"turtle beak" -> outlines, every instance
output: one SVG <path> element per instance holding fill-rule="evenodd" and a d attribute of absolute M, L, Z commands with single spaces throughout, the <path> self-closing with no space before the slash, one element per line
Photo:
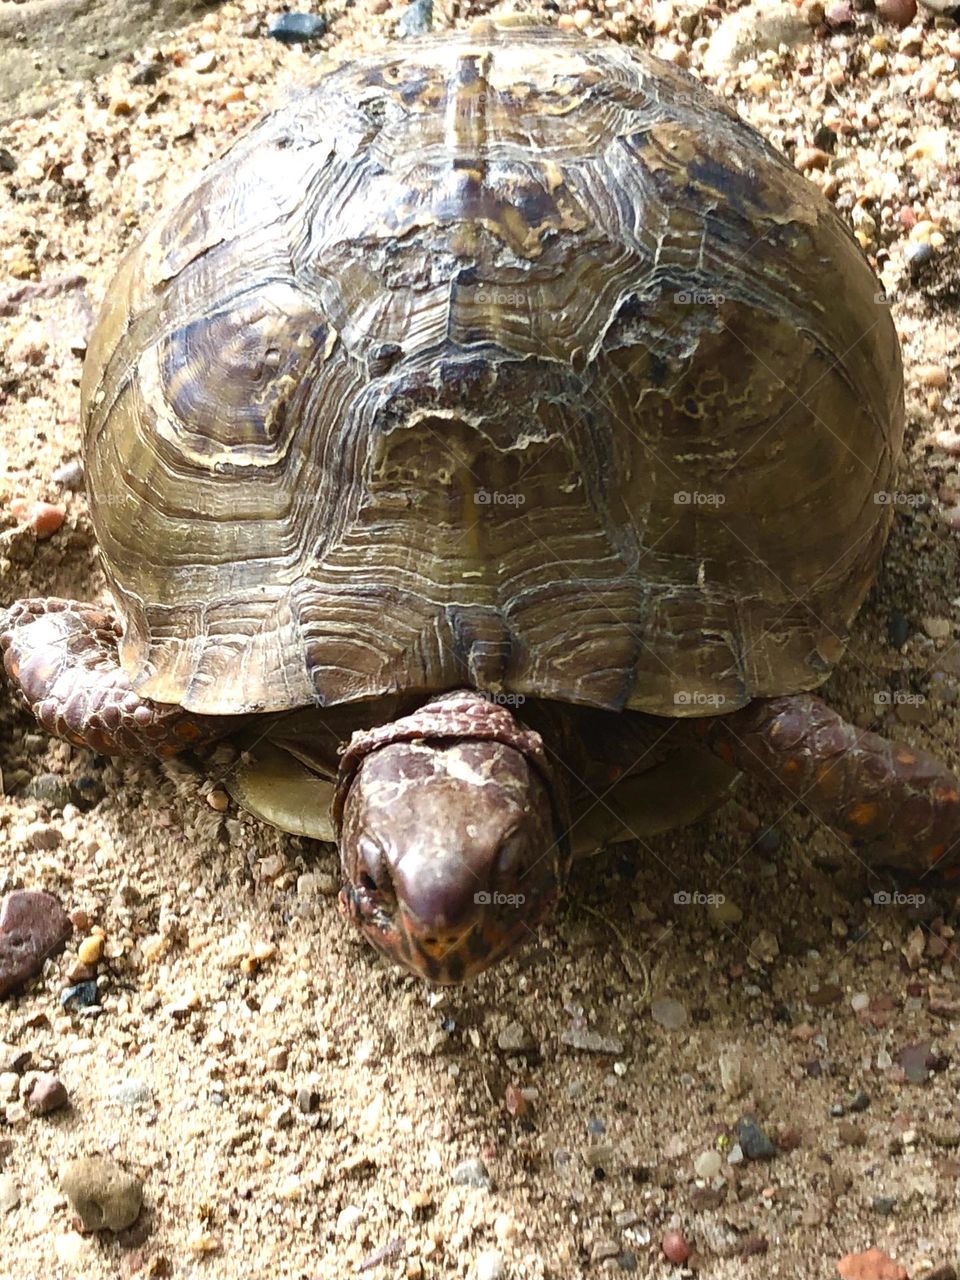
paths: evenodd
<path fill-rule="evenodd" d="M 480 972 L 531 938 L 559 895 L 559 836 L 546 784 L 521 753 L 501 743 L 468 741 L 446 746 L 395 742 L 368 755 L 359 768 L 344 802 L 340 844 L 345 883 L 340 905 L 378 949 L 432 983 L 458 983 Z"/>

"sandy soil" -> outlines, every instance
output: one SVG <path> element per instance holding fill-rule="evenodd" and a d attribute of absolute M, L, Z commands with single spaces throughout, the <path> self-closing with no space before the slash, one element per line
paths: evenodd
<path fill-rule="evenodd" d="M 112 764 L 44 737 L 4 698 L 0 747 L 6 796 L 0 805 L 0 890 L 46 888 L 89 922 L 23 995 L 0 1005 L 0 1040 L 32 1054 L 12 1073 L 0 1062 L 0 1175 L 20 1198 L 0 1219 L 0 1279 L 195 1277 L 486 1276 L 669 1275 L 663 1233 L 680 1230 L 703 1277 L 830 1277 L 840 1256 L 878 1245 L 916 1277 L 960 1261 L 960 973 L 954 888 L 872 879 L 825 829 L 750 784 L 710 823 L 581 865 L 562 913 L 534 947 L 465 990 L 434 992 L 379 961 L 338 919 L 336 854 L 205 803 L 210 781 L 181 769 Z M 925 15 L 908 36 L 868 12 L 851 26 L 722 82 L 743 113 L 805 165 L 812 145 L 828 151 L 810 170 L 860 232 L 893 298 L 907 366 L 909 446 L 887 564 L 827 696 L 850 717 L 959 762 L 956 462 L 960 204 L 957 185 L 957 27 Z M 85 498 L 54 483 L 54 471 L 77 455 L 79 358 L 88 324 L 122 252 L 181 183 L 265 108 L 330 60 L 389 36 L 397 14 L 382 0 L 364 1 L 329 15 L 332 31 L 311 54 L 266 40 L 253 3 L 230 3 L 59 95 L 44 114 L 8 119 L 0 138 L 16 167 L 0 174 L 0 446 L 6 451 L 0 510 L 18 495 L 66 502 L 66 525 L 47 541 L 0 517 L 0 601 L 31 593 L 103 598 Z M 65 1157 L 109 1153 L 143 1180 L 146 1205 L 136 1225 L 118 1236 L 81 1236 L 56 1175 Z M 724 7 L 683 3 L 577 17 L 700 69 Z M 65 1011 L 59 1002 L 83 935 L 97 925 L 106 933 L 98 1011 Z M 36 1118 L 23 1105 L 35 1070 L 55 1071 L 70 1092 L 69 1109 Z M 773 1159 L 730 1162 L 738 1119 L 751 1114 L 778 1146 Z M 66 805 L 29 798 L 63 785 L 74 788 Z M 722 912 L 676 894 L 724 895 Z"/>

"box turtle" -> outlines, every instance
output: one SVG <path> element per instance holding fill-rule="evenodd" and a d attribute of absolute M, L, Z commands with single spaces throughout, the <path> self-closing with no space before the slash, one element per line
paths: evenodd
<path fill-rule="evenodd" d="M 528 939 L 559 894 L 575 854 L 691 821 L 719 803 L 740 771 L 773 783 L 848 839 L 865 863 L 921 868 L 956 859 L 959 783 L 940 762 L 848 724 L 812 693 L 831 672 L 874 575 L 891 522 L 890 490 L 904 429 L 898 340 L 869 265 L 833 208 L 782 156 L 686 73 L 639 52 L 550 30 L 487 25 L 403 45 L 337 68 L 238 140 L 126 258 L 108 293 L 86 358 L 81 394 L 89 503 L 116 611 L 54 598 L 17 601 L 2 620 L 6 672 L 45 729 L 99 752 L 168 755 L 224 737 L 243 748 L 228 785 L 238 802 L 285 830 L 339 842 L 344 880 L 340 906 L 381 950 L 435 982 L 458 982 Z"/>

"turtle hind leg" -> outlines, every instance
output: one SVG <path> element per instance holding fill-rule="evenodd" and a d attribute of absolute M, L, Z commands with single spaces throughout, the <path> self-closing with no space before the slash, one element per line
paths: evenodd
<path fill-rule="evenodd" d="M 21 600 L 0 616 L 0 649 L 7 674 L 42 727 L 54 735 L 103 754 L 169 757 L 197 744 L 223 736 L 230 723 L 229 718 L 199 717 L 174 706 L 154 703 L 137 695 L 119 664 L 118 645 L 120 629 L 111 615 L 97 607 L 54 598 Z"/>
<path fill-rule="evenodd" d="M 887 865 L 915 872 L 960 864 L 960 779 L 931 754 L 906 748 L 848 723 L 815 695 L 802 694 L 756 702 L 727 716 L 701 721 L 697 727 L 711 749 L 731 764 L 763 781 L 774 782 L 850 842 L 862 860 L 871 866 Z"/>

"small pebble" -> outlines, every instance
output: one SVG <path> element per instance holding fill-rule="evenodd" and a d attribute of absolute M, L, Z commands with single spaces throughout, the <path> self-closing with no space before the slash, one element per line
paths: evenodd
<path fill-rule="evenodd" d="M 667 1260 L 675 1265 L 682 1265 L 690 1258 L 690 1247 L 682 1233 L 673 1229 L 665 1233 L 661 1242 L 661 1249 Z"/>
<path fill-rule="evenodd" d="M 795 166 L 802 172 L 807 172 L 815 170 L 823 170 L 829 166 L 831 159 L 830 153 L 815 147 L 797 149 L 794 158 Z"/>
<path fill-rule="evenodd" d="M 489 1172 L 483 1161 L 478 1158 L 468 1158 L 457 1165 L 452 1172 L 451 1181 L 456 1184 L 482 1189 L 489 1189 L 491 1185 L 491 1180 Z"/>
<path fill-rule="evenodd" d="M 727 897 L 721 902 L 710 903 L 707 908 L 707 917 L 716 928 L 721 928 L 738 924 L 743 918 L 742 909 L 734 902 Z"/>
<path fill-rule="evenodd" d="M 102 956 L 105 941 L 103 937 L 96 935 L 91 935 L 83 940 L 78 948 L 77 957 L 82 965 L 93 966 L 97 964 Z"/>
<path fill-rule="evenodd" d="M 927 617 L 922 620 L 922 625 L 925 632 L 931 639 L 945 639 L 950 637 L 952 633 L 952 623 L 950 619 L 938 617 Z"/>
<path fill-rule="evenodd" d="M 863 1253 L 857 1254 L 848 1254 L 836 1263 L 838 1274 L 845 1280 L 909 1280 L 908 1272 L 899 1264 L 895 1262 L 879 1248 L 874 1247 Z"/>
<path fill-rule="evenodd" d="M 584 1051 L 618 1056 L 623 1053 L 623 1042 L 619 1037 L 611 1036 L 606 1036 L 592 1029 L 575 1027 L 564 1031 L 561 1035 L 561 1042 L 570 1047 Z"/>
<path fill-rule="evenodd" d="M 537 1041 L 519 1021 L 512 1021 L 503 1028 L 498 1035 L 498 1047 L 504 1052 L 523 1053 L 532 1052 L 538 1049 Z"/>
<path fill-rule="evenodd" d="M 76 983 L 63 989 L 60 996 L 60 1003 L 65 1008 L 86 1008 L 98 1005 L 99 1001 L 98 989 L 96 981 L 90 980 Z"/>
<path fill-rule="evenodd" d="M 37 775 L 30 780 L 25 789 L 24 793 L 27 798 L 37 800 L 51 807 L 61 810 L 72 801 L 72 791 L 65 778 L 60 775 L 45 772 Z M 48 745 L 49 739 L 44 739 L 44 746 Z"/>
<path fill-rule="evenodd" d="M 132 1108 L 134 1107 L 151 1105 L 154 1100 L 153 1092 L 147 1083 L 137 1078 L 129 1078 L 118 1082 L 110 1088 L 107 1095 L 110 1101 L 118 1105 Z"/>
<path fill-rule="evenodd" d="M 896 1205 L 896 1197 L 888 1197 L 878 1196 L 873 1198 L 871 1203 L 873 1211 L 881 1216 L 891 1216 L 894 1212 Z"/>
<path fill-rule="evenodd" d="M 650 1015 L 657 1024 L 667 1029 L 676 1030 L 686 1025 L 688 1021 L 688 1013 L 684 1004 L 676 999 L 661 996 L 650 1003 Z"/>
<path fill-rule="evenodd" d="M 318 1110 L 320 1101 L 320 1096 L 316 1089 L 305 1086 L 303 1086 L 298 1089 L 296 1097 L 297 1107 L 303 1114 L 308 1115 L 314 1114 Z"/>
<path fill-rule="evenodd" d="M 29 527 L 38 539 L 46 539 L 54 535 L 63 525 L 67 513 L 63 506 L 42 501 L 35 501 L 27 499 L 16 499 L 10 503 L 10 511 L 19 522 Z"/>
<path fill-rule="evenodd" d="M 362 1209 L 355 1205 L 348 1205 L 338 1213 L 336 1224 L 336 1235 L 341 1236 L 353 1236 L 356 1228 L 363 1219 L 364 1215 Z"/>
<path fill-rule="evenodd" d="M 154 59 L 138 63 L 131 72 L 129 82 L 131 86 L 150 85 L 156 84 L 164 71 L 164 67 L 161 61 Z"/>
<path fill-rule="evenodd" d="M 12 1174 L 0 1172 L 0 1213 L 10 1212 L 18 1207 L 20 1203 L 20 1190 L 15 1179 Z"/>
<path fill-rule="evenodd" d="M 869 1008 L 870 1002 L 870 997 L 868 993 L 864 992 L 858 992 L 851 999 L 851 1007 L 856 1012 L 860 1012 Z"/>
<path fill-rule="evenodd" d="M 229 796 L 227 792 L 220 788 L 214 788 L 206 794 L 206 802 L 210 808 L 217 812 L 225 812 L 229 806 Z"/>
<path fill-rule="evenodd" d="M 36 1077 L 26 1103 L 28 1111 L 38 1115 L 45 1115 L 60 1109 L 69 1103 L 69 1095 L 61 1080 L 53 1074 L 43 1073 Z"/>
<path fill-rule="evenodd" d="M 757 1122 L 755 1118 L 750 1116 L 743 1116 L 737 1121 L 736 1130 L 738 1144 L 747 1160 L 764 1160 L 769 1159 L 776 1155 L 776 1146 Z"/>
<path fill-rule="evenodd" d="M 917 6 L 916 0 L 876 0 L 875 7 L 878 16 L 885 21 L 890 22 L 902 29 L 908 26 L 916 16 Z"/>
<path fill-rule="evenodd" d="M 919 366 L 915 371 L 915 378 L 921 386 L 940 389 L 946 388 L 948 380 L 948 372 L 945 367 L 934 365 Z"/>
<path fill-rule="evenodd" d="M 111 1158 L 104 1156 L 90 1156 L 67 1161 L 60 1170 L 61 1187 L 70 1200 L 86 1231 L 109 1230 L 118 1232 L 132 1224 L 139 1215 L 143 1198 L 141 1181 Z"/>
<path fill-rule="evenodd" d="M 711 1180 L 719 1174 L 722 1166 L 722 1158 L 719 1152 L 715 1150 L 708 1150 L 697 1157 L 694 1167 L 698 1177 L 707 1180 Z"/>
<path fill-rule="evenodd" d="M 433 25 L 433 0 L 414 0 L 403 12 L 396 26 L 396 35 L 402 39 L 429 33 Z"/>
<path fill-rule="evenodd" d="M 927 241 L 907 244 L 904 253 L 904 259 L 911 279 L 916 280 L 921 276 L 936 256 L 936 248 Z"/>
<path fill-rule="evenodd" d="M 20 1074 L 28 1068 L 33 1055 L 29 1049 L 0 1042 L 0 1073 L 6 1073 L 10 1072 Z"/>
<path fill-rule="evenodd" d="M 478 1255 L 473 1272 L 474 1280 L 501 1280 L 505 1273 L 505 1269 L 503 1255 L 497 1249 L 488 1249 Z"/>
<path fill-rule="evenodd" d="M 865 1146 L 867 1141 L 867 1134 L 862 1128 L 850 1121 L 844 1120 L 838 1126 L 838 1136 L 843 1144 L 850 1147 L 858 1148 Z"/>
<path fill-rule="evenodd" d="M 731 1048 L 721 1052 L 719 1056 L 719 1064 L 722 1090 L 730 1097 L 738 1097 L 742 1092 L 744 1087 L 743 1070 L 743 1054 L 738 1048 Z"/>
<path fill-rule="evenodd" d="M 73 459 L 64 463 L 54 471 L 51 478 L 54 483 L 70 492 L 81 492 L 84 487 L 84 471 L 82 462 L 78 459 Z"/>
<path fill-rule="evenodd" d="M 286 44 L 295 44 L 307 42 L 323 36 L 327 29 L 327 20 L 321 15 L 302 13 L 282 13 L 270 22 L 267 29 L 268 36 Z"/>

